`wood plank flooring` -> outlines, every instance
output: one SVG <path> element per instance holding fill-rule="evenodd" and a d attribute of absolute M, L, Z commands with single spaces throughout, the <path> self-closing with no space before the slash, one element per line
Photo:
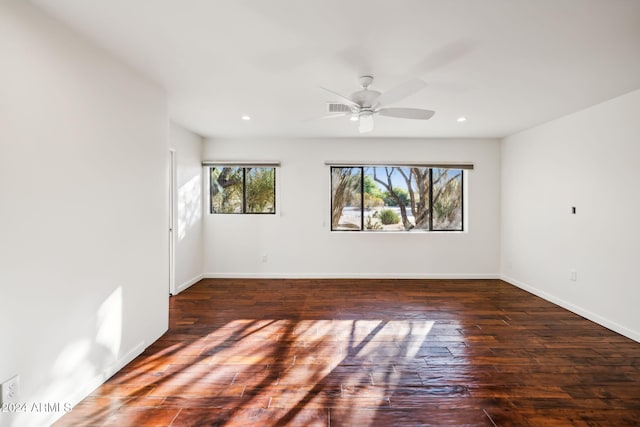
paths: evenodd
<path fill-rule="evenodd" d="M 237 280 L 206 279 L 170 299 L 170 329 L 165 335 L 61 419 L 56 426 L 355 426 L 640 426 L 640 344 L 628 339 L 499 280 Z"/>

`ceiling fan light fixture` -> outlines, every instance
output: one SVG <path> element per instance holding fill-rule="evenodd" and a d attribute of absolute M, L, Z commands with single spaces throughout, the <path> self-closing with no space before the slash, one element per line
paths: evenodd
<path fill-rule="evenodd" d="M 356 122 L 354 121 L 358 121 L 358 116 L 357 114 L 353 114 L 350 116 L 350 120 Z"/>

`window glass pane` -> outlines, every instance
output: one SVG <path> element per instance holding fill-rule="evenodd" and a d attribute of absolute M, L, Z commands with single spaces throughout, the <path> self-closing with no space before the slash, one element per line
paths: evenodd
<path fill-rule="evenodd" d="M 255 167 L 255 168 L 245 168 L 246 182 L 245 195 L 246 199 L 245 203 L 246 213 L 275 213 L 275 168 Z"/>
<path fill-rule="evenodd" d="M 211 193 L 211 213 L 242 213 L 243 167 L 215 167 L 210 169 Z"/>
<path fill-rule="evenodd" d="M 378 222 L 383 230 L 394 231 L 398 230 L 429 229 L 429 168 L 391 167 L 373 167 L 367 169 L 367 173 L 378 186 L 385 205 L 371 214 L 373 221 Z M 376 225 L 372 225 L 375 230 Z M 368 219 L 364 221 L 368 223 Z"/>
<path fill-rule="evenodd" d="M 362 168 L 358 167 L 331 167 L 332 197 L 331 212 L 332 230 L 360 230 L 362 222 L 361 201 L 361 184 Z"/>
<path fill-rule="evenodd" d="M 459 231 L 463 229 L 462 222 L 462 170 L 456 169 L 433 168 L 433 230 L 454 230 Z"/>
<path fill-rule="evenodd" d="M 366 230 L 377 231 L 385 231 L 404 230 L 404 226 L 402 221 L 401 206 L 404 201 L 403 197 L 407 194 L 406 189 L 406 183 L 400 173 L 399 168 L 391 167 L 368 167 L 364 169 L 364 184 L 365 216 L 364 221 Z"/>
<path fill-rule="evenodd" d="M 410 210 L 413 217 L 415 228 L 419 230 L 430 230 L 429 226 L 431 210 L 430 209 L 430 168 L 426 167 L 413 167 L 409 169 L 411 181 L 411 186 L 409 190 L 410 194 Z"/>

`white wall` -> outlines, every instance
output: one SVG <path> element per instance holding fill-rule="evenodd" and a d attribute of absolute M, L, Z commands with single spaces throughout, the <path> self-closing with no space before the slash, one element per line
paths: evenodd
<path fill-rule="evenodd" d="M 20 402 L 74 404 L 163 333 L 168 327 L 168 261 L 167 226 L 168 118 L 165 94 L 158 87 L 31 6 L 27 1 L 4 1 L 0 3 L 0 223 L 3 229 L 0 241 L 0 382 L 19 373 L 21 384 Z M 0 413 L 1 426 L 45 426 L 63 413 L 29 412 L 23 414 Z"/>
<path fill-rule="evenodd" d="M 170 147 L 175 150 L 176 176 L 175 248 L 175 272 L 176 294 L 195 283 L 203 277 L 203 230 L 202 221 L 203 217 L 202 186 L 202 148 L 203 142 L 201 137 L 174 123 L 171 123 L 170 132 Z"/>
<path fill-rule="evenodd" d="M 636 268 L 640 255 L 640 226 L 637 219 L 640 206 L 640 169 L 637 164 L 640 159 L 640 90 L 509 137 L 502 142 L 502 221 L 501 270 L 505 279 L 636 340 L 640 340 L 640 290 Z M 577 281 L 570 281 L 570 270 L 576 270 Z M 571 206 L 577 207 L 576 215 L 571 214 Z"/>
<path fill-rule="evenodd" d="M 279 160 L 283 164 L 277 172 L 277 215 L 213 215 L 205 213 L 205 249 L 204 272 L 209 277 L 441 277 L 496 277 L 499 273 L 499 213 L 500 175 L 499 142 L 495 140 L 397 140 L 378 139 L 232 140 L 212 139 L 205 142 L 203 157 L 207 160 Z M 473 162 L 476 168 L 468 174 L 468 230 L 462 233 L 359 233 L 330 231 L 330 171 L 323 163 L 327 161 L 428 161 Z M 262 255 L 267 255 L 267 262 L 262 262 Z"/>

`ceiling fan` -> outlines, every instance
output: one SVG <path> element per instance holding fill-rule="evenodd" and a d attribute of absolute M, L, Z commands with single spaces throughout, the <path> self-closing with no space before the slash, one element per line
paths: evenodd
<path fill-rule="evenodd" d="M 426 83 L 419 79 L 413 79 L 383 93 L 369 89 L 373 81 L 373 76 L 361 76 L 359 80 L 362 89 L 353 93 L 350 97 L 344 96 L 323 87 L 320 88 L 338 97 L 342 101 L 338 103 L 328 103 L 328 109 L 329 115 L 324 118 L 343 117 L 349 117 L 353 121 L 359 121 L 359 133 L 372 132 L 374 124 L 373 116 L 377 114 L 390 117 L 423 120 L 428 120 L 436 113 L 430 110 L 414 108 L 387 108 L 386 106 L 394 103 L 426 87 Z"/>

